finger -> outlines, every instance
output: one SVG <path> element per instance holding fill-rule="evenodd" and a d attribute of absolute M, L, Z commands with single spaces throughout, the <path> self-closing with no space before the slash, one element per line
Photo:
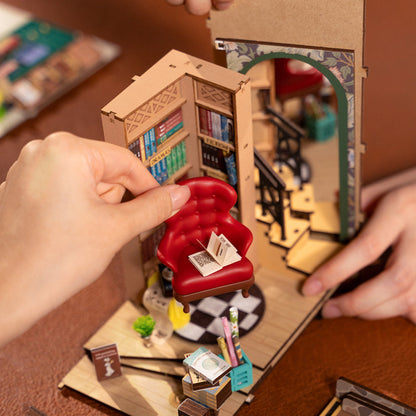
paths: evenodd
<path fill-rule="evenodd" d="M 186 0 L 166 0 L 168 4 L 175 6 L 183 5 L 185 1 Z"/>
<path fill-rule="evenodd" d="M 101 183 L 97 185 L 97 192 L 100 198 L 106 202 L 112 204 L 120 202 L 126 190 L 123 185 L 115 184 Z"/>
<path fill-rule="evenodd" d="M 143 232 L 155 227 L 164 221 L 176 210 L 181 208 L 190 197 L 190 191 L 187 186 L 173 185 L 158 187 L 150 190 L 131 201 L 117 205 L 109 206 L 113 214 L 114 221 L 113 224 L 116 232 L 121 232 L 121 238 L 124 242 Z"/>
<path fill-rule="evenodd" d="M 132 152 L 125 148 L 101 141 L 87 139 L 79 137 L 67 132 L 56 132 L 45 138 L 38 146 L 39 149 L 38 154 L 52 155 L 58 161 L 63 158 L 65 159 L 65 166 L 69 169 L 80 169 L 79 161 L 80 155 L 85 158 L 86 163 L 84 167 L 86 176 L 91 175 L 97 186 L 102 182 L 112 185 L 120 185 L 131 191 L 133 195 L 138 195 L 159 185 L 147 169 Z M 30 154 L 30 146 L 26 153 Z"/>
<path fill-rule="evenodd" d="M 394 204 L 384 203 L 382 201 L 378 209 L 373 215 L 358 236 L 353 240 L 338 254 L 331 259 L 312 274 L 306 281 L 302 289 L 303 294 L 307 296 L 315 295 L 335 286 L 377 259 L 390 245 L 395 243 L 403 228 L 402 219 L 394 211 Z"/>
<path fill-rule="evenodd" d="M 366 186 L 362 189 L 361 198 L 361 209 L 366 212 L 379 198 L 388 192 L 394 189 L 416 183 L 416 168 L 413 167 L 370 184 Z"/>
<path fill-rule="evenodd" d="M 213 6 L 218 10 L 224 10 L 228 8 L 232 5 L 233 1 L 231 0 L 213 0 Z"/>
<path fill-rule="evenodd" d="M 362 317 L 371 315 L 371 311 L 380 310 L 387 303 L 391 301 L 391 299 L 399 297 L 402 292 L 396 289 L 392 275 L 392 270 L 385 270 L 376 277 L 362 284 L 352 291 L 348 293 L 329 300 L 324 306 L 322 310 L 322 316 L 326 318 L 336 318 L 342 316 L 358 316 Z"/>
<path fill-rule="evenodd" d="M 412 293 L 405 293 L 399 296 L 394 297 L 384 302 L 365 312 L 354 315 L 350 314 L 343 314 L 338 303 L 339 298 L 332 299 L 325 304 L 322 310 L 322 316 L 325 318 L 336 318 L 343 315 L 348 316 L 356 316 L 364 319 L 371 320 L 386 319 L 398 316 L 405 316 L 413 322 L 416 323 L 416 294 L 414 289 L 412 289 Z M 351 291 L 348 296 L 354 294 Z"/>
<path fill-rule="evenodd" d="M 210 10 L 212 6 L 211 0 L 186 0 L 185 3 L 185 7 L 188 12 L 195 15 L 202 15 L 207 14 Z"/>
<path fill-rule="evenodd" d="M 148 190 L 160 186 L 148 170 L 133 153 L 126 149 L 109 143 L 91 140 L 88 140 L 88 149 L 94 151 L 91 159 L 97 182 L 105 182 L 122 185 L 136 196 Z"/>
<path fill-rule="evenodd" d="M 413 257 L 414 257 L 413 246 L 404 242 L 396 247 L 385 268 L 379 275 L 357 287 L 355 290 L 345 295 L 332 299 L 326 307 L 324 313 L 325 317 L 335 317 L 343 315 L 348 316 L 359 316 L 363 317 L 375 310 L 377 316 L 383 308 L 383 305 L 387 305 L 391 299 L 396 299 L 409 292 L 416 283 L 416 275 Z"/>
<path fill-rule="evenodd" d="M 371 320 L 382 319 L 386 319 L 398 316 L 408 316 L 411 320 L 411 313 L 409 317 L 409 308 L 414 307 L 415 303 L 415 298 L 410 299 L 408 294 L 403 294 L 400 296 L 395 297 L 360 315 L 361 318 Z"/>

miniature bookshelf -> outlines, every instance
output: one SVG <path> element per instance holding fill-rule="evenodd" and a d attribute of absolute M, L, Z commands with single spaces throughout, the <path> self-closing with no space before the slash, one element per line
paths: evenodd
<path fill-rule="evenodd" d="M 268 100 L 268 104 L 275 107 L 275 88 L 274 59 L 268 59 L 260 62 L 253 66 L 248 72 L 251 81 L 253 121 L 253 132 L 254 144 L 256 148 L 268 161 L 272 162 L 275 150 L 275 138 L 276 134 L 274 126 L 269 120 L 269 116 L 264 112 L 265 108 L 264 95 L 266 95 Z"/>
<path fill-rule="evenodd" d="M 254 165 L 251 123 L 251 110 L 250 85 L 248 77 L 177 51 L 171 51 L 140 77 L 135 76 L 131 85 L 124 90 L 102 109 L 102 118 L 105 140 L 129 149 L 139 158 L 160 184 L 175 183 L 186 178 L 201 176 L 212 176 L 228 182 L 236 189 L 239 196 L 234 215 L 243 223 L 251 229 L 255 226 L 254 212 L 255 194 L 253 173 Z M 140 242 L 144 277 L 148 278 L 156 269 L 157 263 L 154 253 L 160 240 L 160 228 L 140 235 Z"/>

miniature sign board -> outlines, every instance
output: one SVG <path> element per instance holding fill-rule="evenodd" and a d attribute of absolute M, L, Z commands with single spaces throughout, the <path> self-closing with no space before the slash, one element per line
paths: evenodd
<path fill-rule="evenodd" d="M 372 390 L 344 378 L 340 378 L 337 382 L 336 395 L 332 400 L 320 414 L 320 416 L 410 416 L 416 416 L 416 409 L 412 408 L 385 395 Z"/>
<path fill-rule="evenodd" d="M 189 256 L 189 259 L 192 263 L 204 277 L 221 270 L 225 266 L 229 265 L 241 260 L 241 256 L 237 252 L 237 250 L 226 237 L 222 233 L 219 237 L 212 231 L 207 248 L 198 239 L 198 242 L 205 250 L 193 254 Z"/>
<path fill-rule="evenodd" d="M 98 381 L 102 381 L 111 378 L 117 377 L 122 375 L 121 368 L 120 359 L 117 348 L 117 344 L 111 344 L 91 349 L 91 353 L 96 372 L 97 377 Z"/>

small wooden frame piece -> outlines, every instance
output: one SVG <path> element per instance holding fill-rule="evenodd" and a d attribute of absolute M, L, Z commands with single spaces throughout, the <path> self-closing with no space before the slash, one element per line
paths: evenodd
<path fill-rule="evenodd" d="M 190 398 L 187 398 L 179 405 L 178 410 L 178 416 L 216 416 L 218 413 L 218 411 L 209 408 L 205 406 Z"/>
<path fill-rule="evenodd" d="M 336 391 L 336 395 L 320 414 L 319 416 L 365 416 L 369 415 L 376 416 L 416 416 L 416 409 L 389 397 L 383 394 L 342 377 L 337 380 Z"/>

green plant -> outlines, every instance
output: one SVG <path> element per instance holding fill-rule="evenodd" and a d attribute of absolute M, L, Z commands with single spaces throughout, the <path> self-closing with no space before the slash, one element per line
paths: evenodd
<path fill-rule="evenodd" d="M 155 326 L 155 320 L 149 315 L 145 315 L 147 316 L 142 316 L 138 318 L 137 319 L 134 323 L 133 325 L 133 329 L 137 332 L 143 337 L 146 337 L 151 335 Z"/>

